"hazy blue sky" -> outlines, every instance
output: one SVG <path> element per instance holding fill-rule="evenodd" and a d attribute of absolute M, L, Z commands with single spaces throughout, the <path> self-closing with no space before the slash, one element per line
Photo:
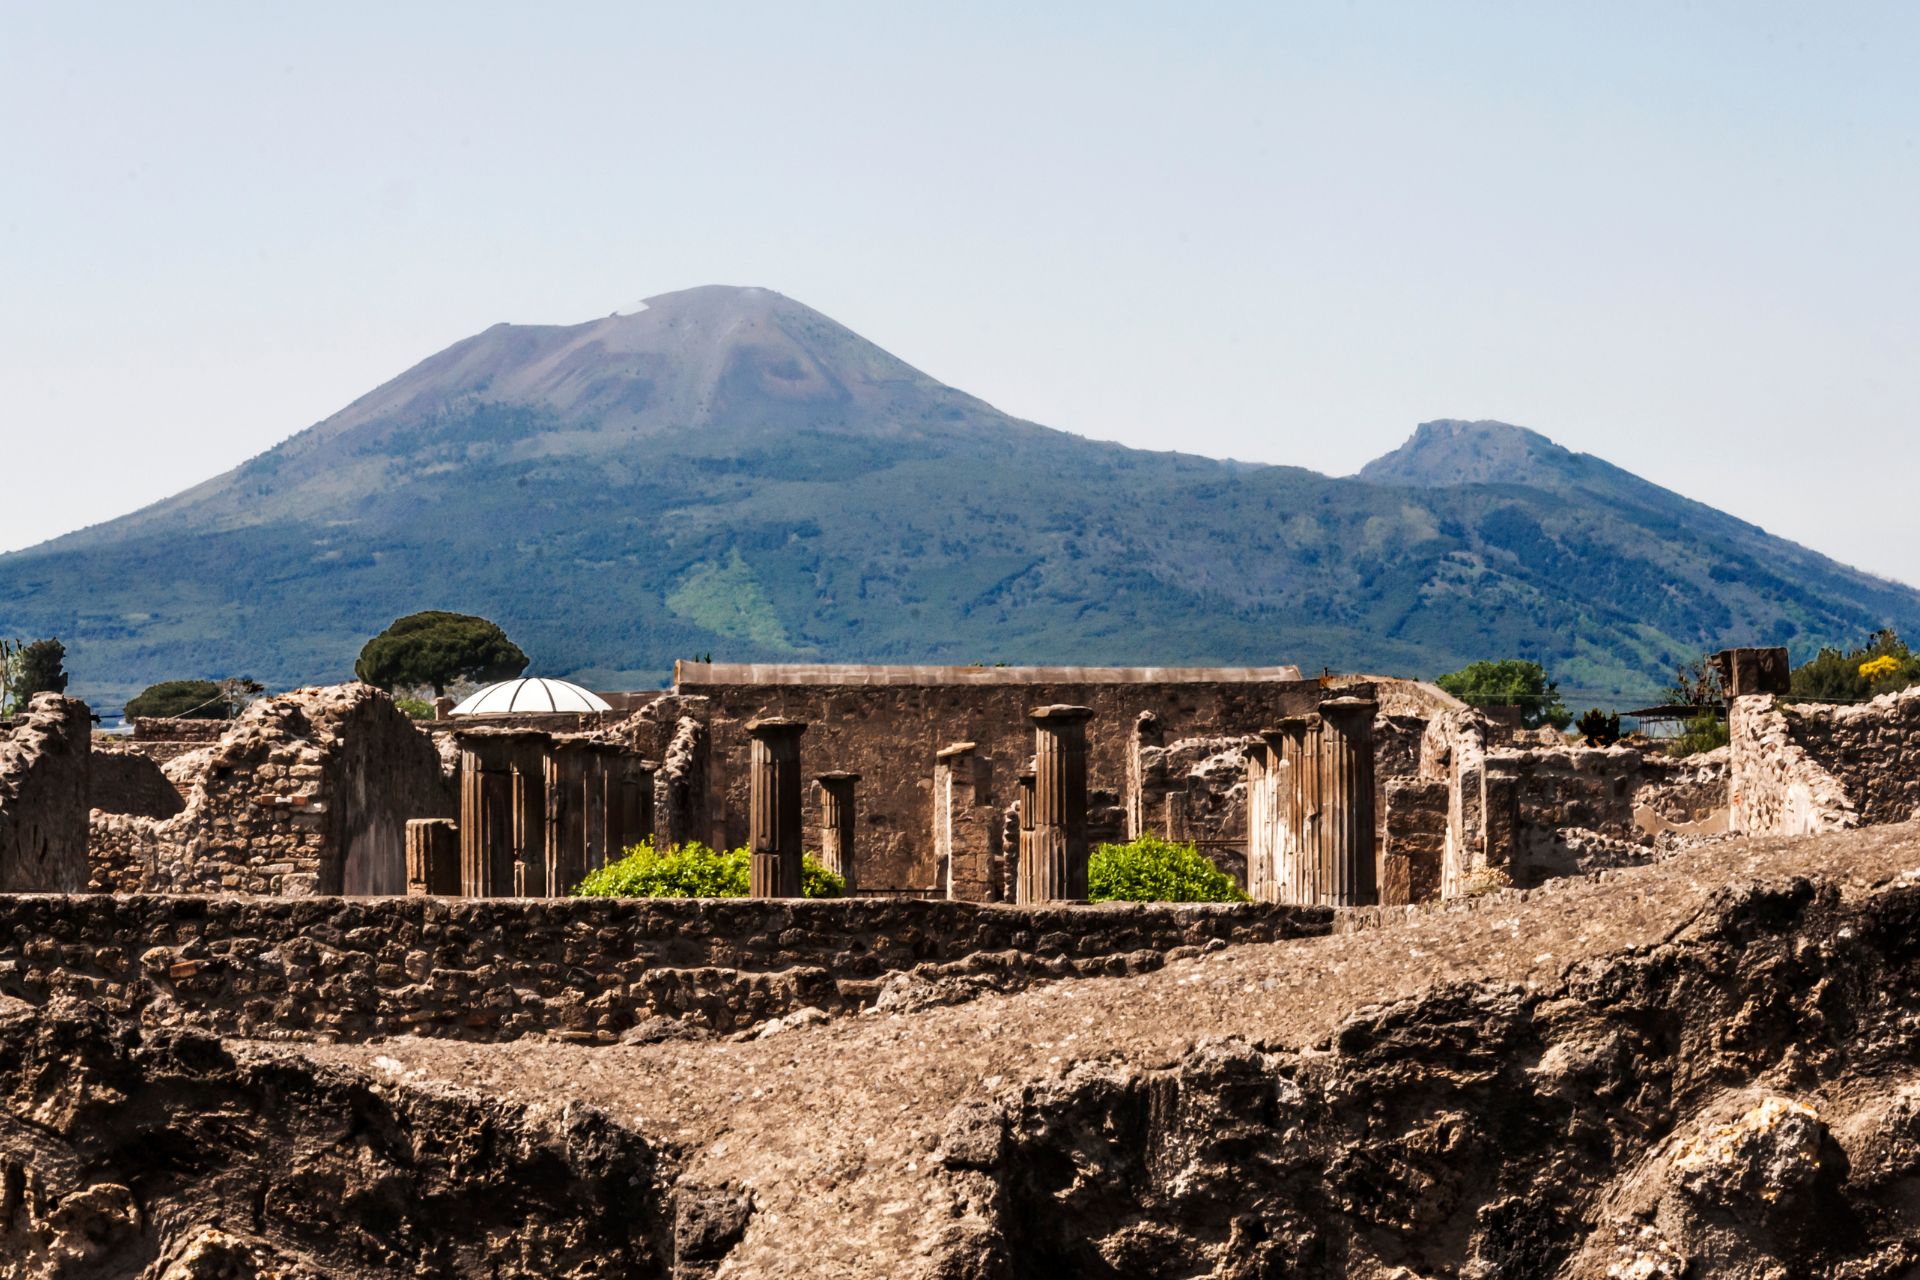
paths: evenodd
<path fill-rule="evenodd" d="M 1864 567 L 1920 583 L 1913 428 L 1920 403 L 1920 6 L 1893 4 L 1104 4 L 456 5 L 31 5 L 0 3 L 0 547 L 22 546 L 158 499 L 267 448 L 441 347 L 497 321 L 582 321 L 654 293 L 710 282 L 767 285 L 816 307 L 933 374 L 1021 416 L 1099 438 L 1349 472 L 1440 415 L 1516 421 Z"/>

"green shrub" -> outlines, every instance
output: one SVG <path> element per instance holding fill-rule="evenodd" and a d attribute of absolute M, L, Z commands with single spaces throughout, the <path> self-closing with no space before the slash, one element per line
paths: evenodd
<path fill-rule="evenodd" d="M 588 874 L 574 891 L 575 896 L 632 898 L 683 897 L 746 897 L 750 889 L 749 851 L 743 847 L 721 853 L 695 841 L 659 851 L 650 837 L 627 850 L 623 858 Z M 844 896 L 845 882 L 808 854 L 803 859 L 802 892 L 809 899 Z"/>
<path fill-rule="evenodd" d="M 395 706 L 401 713 L 414 720 L 433 720 L 436 714 L 433 705 L 424 699 L 412 697 L 404 697 L 395 699 Z"/>
<path fill-rule="evenodd" d="M 1893 629 L 1887 627 L 1871 636 L 1865 644 L 1846 651 L 1823 647 L 1815 657 L 1791 672 L 1791 695 L 1807 699 L 1863 700 L 1920 684 L 1920 655 L 1915 655 Z"/>
<path fill-rule="evenodd" d="M 1709 751 L 1729 744 L 1729 725 L 1716 708 L 1703 708 L 1687 721 L 1683 731 L 1669 742 L 1666 752 L 1671 756 L 1681 758 Z"/>
<path fill-rule="evenodd" d="M 1096 901 L 1180 902 L 1243 902 L 1249 900 L 1232 877 L 1218 868 L 1191 844 L 1175 843 L 1148 834 L 1126 844 L 1101 844 L 1091 856 L 1088 877 L 1090 899 Z"/>

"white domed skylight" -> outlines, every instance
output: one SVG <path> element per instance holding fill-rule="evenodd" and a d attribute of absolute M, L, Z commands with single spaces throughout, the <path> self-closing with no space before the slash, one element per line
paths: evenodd
<path fill-rule="evenodd" d="M 563 680 L 540 678 L 523 678 L 487 685 L 452 708 L 451 715 L 570 713 L 610 712 L 611 705 L 594 693 L 578 685 Z"/>

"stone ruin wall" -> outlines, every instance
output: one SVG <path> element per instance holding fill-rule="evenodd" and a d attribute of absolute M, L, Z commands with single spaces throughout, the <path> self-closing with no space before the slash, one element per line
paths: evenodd
<path fill-rule="evenodd" d="M 88 847 L 87 812 L 91 758 L 91 717 L 84 703 L 54 693 L 35 694 L 25 714 L 15 719 L 0 739 L 0 888 L 10 892 L 29 891 L 75 892 L 86 888 Z"/>
<path fill-rule="evenodd" d="M 1318 681 L 821 685 L 697 683 L 697 669 L 679 685 L 681 697 L 655 703 L 657 723 L 666 724 L 668 707 L 703 699 L 709 765 L 707 842 L 723 848 L 746 843 L 747 721 L 760 716 L 787 716 L 809 722 L 800 749 L 806 778 L 828 771 L 857 772 L 862 892 L 927 892 L 943 882 L 933 837 L 935 759 L 942 749 L 964 741 L 977 744 L 978 804 L 1001 813 L 1014 801 L 1018 775 L 1033 755 L 1034 731 L 1028 712 L 1047 704 L 1088 705 L 1096 714 L 1088 727 L 1090 784 L 1096 809 L 1113 810 L 1124 803 L 1135 719 L 1142 710 L 1156 714 L 1170 739 L 1255 729 L 1313 708 L 1326 694 Z M 808 848 L 817 848 L 818 801 L 808 801 Z"/>
<path fill-rule="evenodd" d="M 869 1006 L 889 976 L 911 970 L 929 983 L 949 978 L 1009 989 L 1034 979 L 1139 972 L 1212 943 L 1263 942 L 1330 932 L 1331 911 L 1256 904 L 1134 904 L 1033 908 L 889 898 L 832 901 L 374 898 L 366 899 L 77 894 L 15 896 L 0 902 L 0 993 L 40 1005 L 67 996 L 99 1001 L 150 1026 L 190 1026 L 224 1035 L 268 1038 L 410 1034 L 485 1041 L 538 1034 L 608 1043 L 647 1018 L 664 1017 L 724 1032 L 809 1006 L 831 1011 Z"/>
<path fill-rule="evenodd" d="M 130 814 L 162 819 L 174 816 L 184 808 L 185 797 L 179 784 L 167 775 L 162 761 L 140 746 L 112 736 L 98 735 L 93 740 L 87 806 L 108 814 Z"/>
<path fill-rule="evenodd" d="M 435 745 L 380 692 L 358 684 L 304 690 L 256 702 L 206 747 L 169 759 L 161 771 L 184 798 L 178 811 L 167 817 L 95 809 L 91 819 L 91 885 L 93 889 L 114 892 L 299 894 L 406 892 L 404 826 L 409 817 L 445 817 L 452 812 L 451 796 Z"/>
<path fill-rule="evenodd" d="M 1437 878 L 1440 896 L 1452 897 L 1513 883 L 1528 884 L 1650 854 L 1655 835 L 1669 830 L 1701 835 L 1728 829 L 1731 765 L 1724 753 L 1679 760 L 1629 747 L 1500 747 L 1500 728 L 1476 710 L 1462 710 L 1437 717 L 1425 731 L 1419 777 L 1389 785 L 1383 858 L 1403 858 L 1408 866 L 1394 873 L 1417 885 Z M 1421 900 L 1418 888 L 1410 887 L 1411 901 Z"/>
<path fill-rule="evenodd" d="M 1730 753 L 1733 761 L 1737 829 L 1744 833 L 1794 835 L 1855 826 L 1903 822 L 1920 816 L 1920 689 L 1910 689 L 1851 706 L 1792 703 L 1770 694 L 1736 698 L 1729 717 Z"/>

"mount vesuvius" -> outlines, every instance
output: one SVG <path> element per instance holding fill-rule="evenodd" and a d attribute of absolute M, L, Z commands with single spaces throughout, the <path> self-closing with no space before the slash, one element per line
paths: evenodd
<path fill-rule="evenodd" d="M 814 310 L 766 289 L 707 287 L 651 298 L 644 309 L 574 326 L 495 326 L 434 356 L 270 451 L 160 504 L 0 558 L 0 633 L 65 640 L 76 693 L 107 709 L 156 679 L 250 674 L 275 686 L 349 678 L 360 645 L 395 616 L 431 606 L 495 618 L 533 656 L 534 670 L 606 687 L 654 685 L 677 658 L 1123 664 L 1271 663 L 1430 675 L 1479 657 L 1532 656 L 1582 693 L 1648 695 L 1676 662 L 1725 644 L 1850 642 L 1885 624 L 1920 633 L 1920 592 L 1849 568 L 1531 432 L 1495 422 L 1433 422 L 1352 478 L 1121 447 L 1025 423 L 923 374 Z"/>

